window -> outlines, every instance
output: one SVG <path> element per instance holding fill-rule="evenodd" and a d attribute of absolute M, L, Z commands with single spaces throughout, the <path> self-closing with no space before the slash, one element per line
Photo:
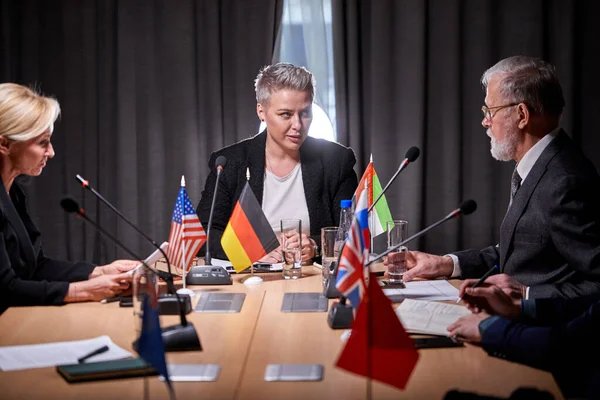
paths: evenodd
<path fill-rule="evenodd" d="M 314 74 L 317 83 L 315 97 L 313 105 L 313 121 L 309 132 L 310 136 L 336 141 L 334 73 L 333 71 L 332 18 L 331 0 L 284 0 L 282 24 L 279 41 L 274 58 L 274 62 L 287 62 L 297 65 L 304 66 Z M 261 124 L 260 132 L 265 126 Z"/>

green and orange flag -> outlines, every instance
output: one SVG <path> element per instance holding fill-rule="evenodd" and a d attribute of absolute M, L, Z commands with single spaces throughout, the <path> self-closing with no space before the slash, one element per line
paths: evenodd
<path fill-rule="evenodd" d="M 393 221 L 392 217 L 385 195 L 383 196 L 371 211 L 369 217 L 368 221 L 371 234 L 374 237 L 387 231 L 387 222 Z M 356 202 L 358 200 L 362 191 L 365 190 L 365 181 L 369 182 L 366 186 L 368 191 L 368 207 L 370 208 L 376 199 L 378 198 L 382 191 L 382 187 L 374 167 L 373 165 L 372 154 L 370 161 L 359 183 L 355 195 Z"/>
<path fill-rule="evenodd" d="M 238 273 L 246 269 L 279 246 L 279 242 L 248 183 L 246 182 L 238 201 L 235 206 L 227 226 L 221 238 L 221 244 L 223 249 L 234 268 Z"/>

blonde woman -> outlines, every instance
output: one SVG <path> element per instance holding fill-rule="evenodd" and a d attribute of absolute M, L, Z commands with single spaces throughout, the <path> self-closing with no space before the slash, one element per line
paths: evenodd
<path fill-rule="evenodd" d="M 11 306 L 55 305 L 80 301 L 97 301 L 115 296 L 130 286 L 131 277 L 125 273 L 136 265 L 135 261 L 119 260 L 104 266 L 97 266 L 84 262 L 73 263 L 53 260 L 45 256 L 41 247 L 41 235 L 27 212 L 25 195 L 14 179 L 20 175 L 37 176 L 41 174 L 46 164 L 55 154 L 51 141 L 54 123 L 60 114 L 60 106 L 55 99 L 42 96 L 29 88 L 11 83 L 2 83 L 0 87 L 0 175 L 1 179 L 0 202 L 0 314 Z"/>

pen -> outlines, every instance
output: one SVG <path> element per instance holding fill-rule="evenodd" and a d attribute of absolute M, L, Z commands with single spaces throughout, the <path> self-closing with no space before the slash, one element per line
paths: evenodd
<path fill-rule="evenodd" d="M 107 298 L 109 299 L 104 299 L 99 302 L 102 304 L 111 303 L 113 302 L 120 301 L 121 297 L 122 296 L 115 296 L 117 297 Z"/>
<path fill-rule="evenodd" d="M 78 359 L 78 363 L 82 363 L 87 359 L 99 354 L 101 354 L 108 351 L 109 349 L 110 348 L 106 345 L 102 347 L 101 347 L 86 355 Z"/>
<path fill-rule="evenodd" d="M 485 280 L 497 270 L 498 270 L 498 266 L 496 265 L 495 265 L 483 275 L 471 288 L 475 288 L 480 286 L 480 285 L 484 283 Z M 459 297 L 456 303 L 459 303 L 462 299 L 462 297 Z"/>

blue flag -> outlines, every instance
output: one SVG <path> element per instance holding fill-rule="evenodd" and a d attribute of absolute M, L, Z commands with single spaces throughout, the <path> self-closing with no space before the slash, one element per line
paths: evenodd
<path fill-rule="evenodd" d="M 142 322 L 142 327 L 140 336 L 137 342 L 136 350 L 139 356 L 165 377 L 168 386 L 171 388 L 166 362 L 158 311 L 158 305 L 155 291 L 150 288 L 148 295 L 144 296 L 142 308 L 143 313 Z"/>

